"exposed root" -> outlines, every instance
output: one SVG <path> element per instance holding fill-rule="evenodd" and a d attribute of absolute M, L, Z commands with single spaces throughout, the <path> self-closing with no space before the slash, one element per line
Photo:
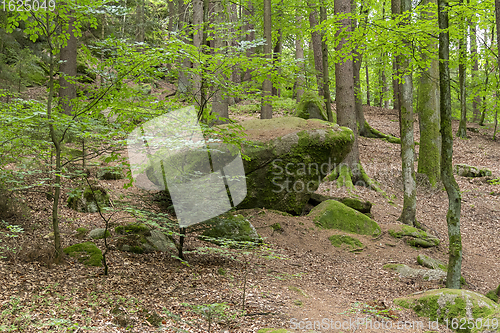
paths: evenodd
<path fill-rule="evenodd" d="M 364 137 L 373 138 L 380 138 L 391 143 L 400 144 L 401 144 L 401 139 L 391 135 L 383 133 L 371 127 L 368 123 L 369 122 L 365 122 L 365 130 L 362 132 L 360 132 L 360 135 Z"/>
<path fill-rule="evenodd" d="M 338 188 L 342 187 L 346 187 L 349 192 L 354 191 L 355 189 L 354 185 L 364 186 L 384 195 L 384 197 L 388 198 L 386 193 L 380 188 L 379 184 L 370 178 L 366 173 L 359 162 L 354 168 L 350 168 L 347 164 L 341 164 L 335 167 L 335 168 L 324 180 L 332 181 L 336 180 Z"/>

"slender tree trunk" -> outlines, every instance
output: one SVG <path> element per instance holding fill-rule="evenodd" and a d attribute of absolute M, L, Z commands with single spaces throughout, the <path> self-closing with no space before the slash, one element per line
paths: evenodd
<path fill-rule="evenodd" d="M 188 69 L 191 68 L 191 62 L 188 58 L 184 58 L 181 62 L 178 74 L 178 82 L 177 93 L 181 95 L 181 96 L 189 93 L 192 88 L 191 83 L 191 78 Z M 187 18 L 185 12 L 186 6 L 183 0 L 177 0 L 178 18 L 178 31 L 182 33 L 186 33 L 185 29 L 187 28 Z M 185 43 L 190 43 L 185 36 L 183 39 Z"/>
<path fill-rule="evenodd" d="M 449 73 L 449 50 L 448 13 L 449 7 L 448 0 L 438 0 L 438 11 L 439 27 L 441 31 L 439 35 L 439 61 L 440 83 L 440 104 L 442 145 L 441 158 L 441 176 L 448 195 L 449 203 L 447 217 L 447 221 L 449 241 L 449 256 L 447 277 L 446 284 L 446 288 L 460 289 L 461 266 L 462 260 L 462 250 L 460 226 L 461 202 L 461 195 L 458 185 L 455 180 L 452 169 L 453 141 L 451 109 L 450 74 Z"/>
<path fill-rule="evenodd" d="M 246 8 L 243 12 L 243 16 L 244 16 L 247 23 L 243 27 L 246 42 L 252 42 L 255 40 L 255 36 L 254 25 L 250 23 L 252 18 L 254 14 L 254 10 L 252 0 L 249 0 Z M 252 77 L 252 73 L 250 69 L 243 74 L 242 81 L 245 82 L 249 82 Z M 251 47 L 246 50 L 246 56 L 249 58 L 253 56 L 255 52 L 255 47 Z"/>
<path fill-rule="evenodd" d="M 460 33 L 459 44 L 459 76 L 460 98 L 461 115 L 460 120 L 457 136 L 461 138 L 467 138 L 467 116 L 466 93 L 466 80 L 467 44 L 466 46 L 467 33 L 465 24 L 465 20 L 462 13 L 461 13 L 459 28 Z M 459 0 L 459 4 L 463 6 L 463 0 Z"/>
<path fill-rule="evenodd" d="M 440 131 L 439 94 L 439 65 L 437 60 L 431 60 L 429 68 L 423 70 L 420 77 L 418 96 L 417 111 L 419 118 L 420 138 L 418 168 L 418 173 L 423 173 L 427 175 L 430 183 L 435 187 L 440 178 L 441 135 Z M 437 25 L 434 14 L 429 12 L 423 13 L 422 19 L 431 21 Z M 421 4 L 424 6 L 430 3 L 437 4 L 437 0 L 426 0 Z M 437 45 L 432 45 L 430 49 L 435 49 Z M 428 57 L 424 54 L 424 61 Z"/>
<path fill-rule="evenodd" d="M 359 163 L 358 136 L 355 108 L 354 86 L 353 63 L 352 59 L 346 58 L 338 61 L 335 65 L 336 87 L 337 122 L 340 126 L 345 126 L 351 129 L 354 133 L 355 141 L 351 150 L 347 157 L 343 161 L 349 168 L 356 169 Z M 351 13 L 351 5 L 350 0 L 335 0 L 334 5 L 334 10 L 335 14 L 347 14 Z M 347 17 L 342 20 L 342 30 L 349 34 L 351 31 L 351 19 Z M 347 42 L 347 38 L 343 37 L 337 46 L 336 50 L 340 51 Z"/>
<path fill-rule="evenodd" d="M 365 68 L 366 83 L 367 91 L 366 95 L 367 99 L 367 105 L 370 106 L 370 91 L 369 76 L 368 61 L 366 61 Z"/>
<path fill-rule="evenodd" d="M 204 24 L 204 11 L 203 0 L 193 0 L 192 4 L 193 6 L 193 46 L 198 49 L 199 54 L 205 51 L 202 48 L 204 29 L 203 22 Z M 202 86 L 203 68 L 201 63 L 195 62 L 193 64 L 194 73 L 193 76 L 193 96 L 194 100 L 198 107 L 203 106 L 202 95 Z"/>
<path fill-rule="evenodd" d="M 331 105 L 330 88 L 329 68 L 328 59 L 328 48 L 326 38 L 325 36 L 322 40 L 322 56 L 323 78 L 323 90 L 324 94 L 323 96 L 328 119 L 329 122 L 333 122 L 333 117 Z M 327 20 L 326 8 L 323 0 L 321 0 L 320 9 L 320 17 L 322 23 Z"/>
<path fill-rule="evenodd" d="M 272 60 L 272 35 L 271 28 L 272 30 L 271 13 L 271 0 L 264 0 L 264 35 L 266 42 L 264 46 L 264 52 L 265 56 L 269 61 L 270 64 Z M 273 86 L 269 76 L 263 81 L 262 96 L 261 119 L 272 119 L 272 106 L 270 98 L 272 93 Z"/>
<path fill-rule="evenodd" d="M 404 189 L 404 198 L 402 214 L 400 218 L 402 223 L 410 225 L 415 225 L 416 211 L 416 186 L 414 166 L 414 134 L 413 125 L 414 121 L 413 102 L 413 91 L 412 76 L 408 69 L 410 66 L 410 59 L 406 56 L 402 56 L 398 68 L 403 73 L 403 82 L 399 85 L 400 97 L 400 124 L 401 146 L 402 170 L 402 174 Z M 401 12 L 404 13 L 411 11 L 411 0 L 401 0 Z M 405 41 L 407 47 L 411 47 L 409 42 Z M 402 24 L 410 24 L 408 21 Z"/>
<path fill-rule="evenodd" d="M 361 86 L 360 72 L 362 61 L 362 55 L 359 51 L 359 49 L 357 46 L 353 51 L 353 77 L 354 83 L 355 105 L 355 110 L 357 122 L 358 127 L 359 135 L 364 136 L 368 136 L 369 132 L 365 126 L 366 122 L 364 115 L 362 99 Z M 353 31 L 359 28 L 358 24 L 356 19 L 352 19 L 352 27 Z M 351 1 L 351 12 L 356 13 L 355 1 Z M 364 13 L 363 4 L 362 4 L 360 10 L 361 15 Z"/>
<path fill-rule="evenodd" d="M 75 20 L 75 18 L 71 17 L 68 23 L 68 30 L 69 38 L 65 47 L 61 48 L 60 55 L 61 64 L 59 69 L 62 74 L 59 79 L 59 94 L 61 106 L 65 114 L 71 115 L 73 109 L 72 102 L 76 97 L 76 86 L 77 85 L 65 79 L 69 76 L 70 80 L 76 80 L 77 70 L 77 55 L 78 41 L 73 32 Z"/>
<path fill-rule="evenodd" d="M 137 28 L 136 37 L 136 41 L 140 43 L 143 43 L 145 39 L 145 21 L 144 17 L 145 17 L 144 13 L 145 7 L 145 0 L 140 0 L 140 1 L 136 8 L 136 22 Z"/>
<path fill-rule="evenodd" d="M 222 85 L 218 87 L 215 87 L 216 91 L 214 95 L 214 99 L 212 103 L 212 114 L 216 115 L 216 123 L 219 124 L 225 123 L 229 120 L 228 105 L 228 100 Z M 215 16 L 215 21 L 216 25 L 219 25 L 225 21 L 226 21 L 225 14 L 221 2 L 216 2 L 214 8 Z M 214 41 L 216 50 L 224 46 L 221 36 L 215 36 Z M 224 76 L 224 73 L 220 72 L 215 74 L 218 76 Z M 224 81 L 228 79 L 227 77 L 224 77 Z"/>
<path fill-rule="evenodd" d="M 295 57 L 298 65 L 299 71 L 297 74 L 297 76 L 295 84 L 295 88 L 296 102 L 300 103 L 303 93 L 304 95 L 305 77 L 305 73 L 304 66 L 305 68 L 304 59 L 304 55 L 303 42 L 302 37 L 298 34 L 301 32 L 297 32 L 295 42 Z M 301 21 L 301 17 L 297 17 L 297 22 Z"/>
<path fill-rule="evenodd" d="M 495 0 L 495 10 L 497 37 L 497 76 L 500 72 L 500 0 Z M 500 91 L 498 91 L 499 85 L 497 80 L 496 104 L 495 127 L 495 131 L 498 119 L 497 117 L 498 115 L 498 108 L 500 104 L 499 97 L 500 99 Z"/>
<path fill-rule="evenodd" d="M 319 31 L 313 31 L 311 34 L 311 38 L 314 56 L 314 60 L 316 75 L 318 90 L 318 96 L 324 96 L 323 80 L 322 47 L 322 37 Z M 311 29 L 315 29 L 318 24 L 317 15 L 316 3 L 312 0 L 308 0 L 308 5 L 311 11 L 309 15 L 309 21 Z"/>
<path fill-rule="evenodd" d="M 393 108 L 399 111 L 400 107 L 400 102 L 399 81 L 398 77 L 400 74 L 398 70 L 398 64 L 400 63 L 399 56 L 393 57 L 393 71 L 392 75 L 393 97 Z M 391 10 L 393 19 L 397 17 L 397 16 L 401 14 L 401 5 L 400 0 L 391 0 Z"/>
<path fill-rule="evenodd" d="M 273 61 L 274 69 L 278 72 L 276 73 L 281 74 L 281 68 L 279 64 L 281 60 L 282 46 L 282 29 L 279 29 L 278 34 L 278 39 L 274 48 L 273 53 Z M 275 96 L 281 97 L 281 89 L 273 85 L 273 88 L 272 95 Z"/>
<path fill-rule="evenodd" d="M 54 51 L 52 47 L 52 41 L 50 36 L 48 36 L 49 54 L 50 59 L 49 68 L 49 92 L 47 104 L 47 118 L 49 121 L 49 134 L 55 150 L 56 163 L 54 173 L 55 171 L 55 178 L 53 187 L 54 191 L 54 199 L 52 207 L 52 226 L 54 235 L 55 255 L 55 264 L 59 263 L 62 257 L 62 253 L 60 235 L 58 213 L 61 188 L 61 143 L 57 138 L 55 129 L 52 121 L 52 106 L 54 91 L 54 81 L 53 77 L 54 73 Z M 46 27 L 50 27 L 48 15 L 47 17 Z"/>
<path fill-rule="evenodd" d="M 479 122 L 479 126 L 484 126 L 485 117 L 486 113 L 487 106 L 486 99 L 486 95 L 488 90 L 489 78 L 489 72 L 488 67 L 489 69 L 489 64 L 488 57 L 486 57 L 485 70 L 485 76 L 486 76 L 485 80 L 484 89 L 484 93 L 482 101 L 482 109 L 481 116 Z"/>
<path fill-rule="evenodd" d="M 480 119 L 481 113 L 479 108 L 481 104 L 481 99 L 479 95 L 479 85 L 477 81 L 478 74 L 479 68 L 478 54 L 477 39 L 477 26 L 474 15 L 470 21 L 471 39 L 471 55 L 473 58 L 473 63 L 471 75 L 473 90 L 474 95 L 472 104 L 473 118 L 473 122 L 478 122 Z"/>

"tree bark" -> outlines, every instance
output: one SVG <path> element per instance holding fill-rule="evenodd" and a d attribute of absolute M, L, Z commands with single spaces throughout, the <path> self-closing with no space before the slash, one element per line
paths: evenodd
<path fill-rule="evenodd" d="M 295 89 L 296 103 L 300 103 L 303 93 L 304 95 L 305 77 L 306 74 L 304 70 L 305 65 L 304 62 L 304 55 L 303 42 L 302 38 L 297 31 L 295 42 L 295 58 L 297 62 L 299 70 L 296 80 L 295 85 Z M 301 18 L 297 17 L 297 22 L 301 22 Z"/>
<path fill-rule="evenodd" d="M 252 0 L 249 0 L 246 8 L 243 12 L 243 16 L 246 17 L 246 23 L 243 27 L 244 32 L 245 36 L 245 41 L 249 42 L 253 42 L 255 40 L 255 36 L 254 25 L 250 23 L 250 19 L 254 14 L 254 10 Z M 249 82 L 252 77 L 252 71 L 249 69 L 244 73 L 241 82 Z M 255 52 L 255 47 L 251 47 L 246 50 L 246 56 L 249 58 L 253 56 Z"/>
<path fill-rule="evenodd" d="M 269 61 L 270 64 L 272 61 L 272 37 L 271 6 L 271 0 L 264 0 L 264 35 L 266 42 L 264 46 L 264 52 L 265 56 Z M 273 86 L 269 76 L 263 81 L 262 96 L 261 119 L 272 119 L 272 106 L 270 98 L 272 93 Z"/>
<path fill-rule="evenodd" d="M 178 74 L 178 81 L 177 94 L 183 95 L 189 93 L 192 88 L 190 75 L 187 69 L 191 67 L 191 62 L 188 58 L 184 58 L 181 62 L 179 67 Z M 177 0 L 178 20 L 178 31 L 182 33 L 187 26 L 187 19 L 185 16 L 185 12 L 186 6 L 183 0 Z M 185 37 L 183 39 L 185 43 L 190 43 Z"/>
<path fill-rule="evenodd" d="M 400 219 L 402 223 L 413 226 L 416 218 L 416 186 L 414 166 L 414 134 L 413 125 L 414 121 L 413 102 L 413 91 L 412 76 L 408 68 L 410 68 L 410 59 L 406 56 L 400 56 L 400 61 L 398 65 L 398 69 L 403 75 L 402 81 L 399 86 L 400 96 L 400 124 L 401 146 L 402 170 L 402 174 L 404 189 L 404 197 L 403 208 Z M 404 13 L 411 11 L 411 0 L 401 0 L 401 12 Z M 410 43 L 405 40 L 406 47 L 411 47 Z M 402 24 L 410 24 L 409 20 Z"/>
<path fill-rule="evenodd" d="M 216 90 L 212 104 L 212 114 L 216 115 L 216 119 L 215 123 L 218 124 L 227 123 L 229 118 L 228 107 L 228 99 L 223 89 L 223 86 L 216 86 L 215 88 Z M 220 24 L 225 21 L 223 7 L 220 1 L 215 3 L 214 12 L 216 26 Z M 221 36 L 216 35 L 214 39 L 214 45 L 216 50 L 224 46 L 224 43 Z M 228 78 L 223 76 L 225 74 L 219 71 L 214 74 L 217 76 L 222 76 L 222 80 L 226 81 Z"/>
<path fill-rule="evenodd" d="M 349 128 L 353 131 L 355 139 L 352 149 L 342 163 L 353 169 L 357 169 L 359 162 L 358 137 L 358 133 L 356 121 L 354 87 L 353 63 L 352 59 L 346 58 L 338 61 L 335 65 L 336 89 L 337 123 L 341 126 L 345 126 Z M 351 13 L 351 5 L 350 0 L 335 0 L 334 5 L 334 10 L 335 14 L 347 14 Z M 347 17 L 342 20 L 342 29 L 346 34 L 350 34 L 351 30 L 351 19 Z M 347 42 L 347 38 L 344 35 L 335 49 L 339 52 Z"/>
<path fill-rule="evenodd" d="M 393 71 L 392 75 L 393 97 L 393 108 L 399 111 L 400 107 L 400 101 L 399 82 L 398 75 L 399 77 L 398 66 L 399 62 L 400 64 L 399 56 L 393 57 Z M 391 10 L 393 19 L 397 17 L 397 16 L 401 14 L 401 5 L 400 0 L 391 0 Z"/>
<path fill-rule="evenodd" d="M 471 75 L 473 90 L 474 95 L 472 105 L 473 118 L 473 122 L 479 122 L 481 113 L 479 108 L 481 104 L 481 99 L 479 95 L 479 85 L 477 81 L 478 74 L 479 68 L 478 53 L 477 40 L 478 42 L 477 33 L 477 25 L 474 19 L 471 19 L 469 23 L 470 27 L 471 35 L 471 55 L 473 58 L 473 63 Z"/>
<path fill-rule="evenodd" d="M 440 166 L 441 144 L 440 124 L 439 101 L 439 65 L 437 59 L 432 59 L 429 68 L 423 69 L 420 78 L 418 94 L 417 112 L 419 117 L 420 138 L 418 168 L 418 172 L 427 175 L 430 183 L 435 187 L 440 178 Z M 423 14 L 422 19 L 431 21 L 436 23 L 434 13 L 427 12 Z M 437 4 L 437 0 L 426 0 L 421 4 L 424 6 L 430 3 Z M 437 45 L 433 44 L 430 49 L 435 49 Z M 424 55 L 424 61 L 428 57 Z"/>
<path fill-rule="evenodd" d="M 461 115 L 458 129 L 457 136 L 461 138 L 467 138 L 467 116 L 466 93 L 466 80 L 467 44 L 466 46 L 467 32 L 465 26 L 465 20 L 463 16 L 465 14 L 460 13 L 459 21 L 460 19 L 459 29 L 460 33 L 458 50 L 459 54 L 459 72 L 460 102 Z M 459 3 L 462 7 L 463 3 L 463 0 L 459 0 Z"/>
<path fill-rule="evenodd" d="M 328 48 L 326 38 L 325 36 L 322 40 L 322 56 L 323 78 L 323 90 L 324 94 L 323 96 L 328 119 L 329 122 L 334 122 L 333 117 L 331 105 L 330 86 L 329 70 L 328 57 Z M 320 18 L 321 22 L 326 21 L 327 17 L 326 8 L 323 0 L 321 0 L 320 9 Z"/>
<path fill-rule="evenodd" d="M 365 71 L 367 92 L 366 93 L 367 101 L 367 105 L 369 106 L 371 105 L 370 98 L 370 91 L 369 76 L 368 63 L 366 60 Z"/>
<path fill-rule="evenodd" d="M 311 39 L 314 56 L 314 60 L 318 90 L 318 96 L 324 96 L 323 78 L 322 47 L 322 37 L 319 31 L 313 31 L 311 34 Z M 311 29 L 315 29 L 318 24 L 316 4 L 312 0 L 308 0 L 308 5 L 311 11 L 309 15 L 309 21 Z"/>
<path fill-rule="evenodd" d="M 369 132 L 365 126 L 366 122 L 364 115 L 363 108 L 361 89 L 360 71 L 362 62 L 362 55 L 359 51 L 359 47 L 355 47 L 353 51 L 353 77 L 354 83 L 355 105 L 355 110 L 357 122 L 359 133 L 359 135 L 364 136 L 368 136 Z M 356 19 L 352 19 L 352 28 L 353 30 L 358 28 L 358 24 Z M 355 1 L 351 1 L 351 11 L 354 13 L 356 10 L 355 5 Z M 360 13 L 363 14 L 364 9 L 362 4 L 360 9 Z"/>
<path fill-rule="evenodd" d="M 281 68 L 279 64 L 281 60 L 282 46 L 282 29 L 280 28 L 278 32 L 278 39 L 274 48 L 273 53 L 273 60 L 274 70 L 277 71 L 278 75 L 281 74 Z M 275 86 L 273 86 L 272 96 L 276 96 L 281 97 L 281 89 Z"/>
<path fill-rule="evenodd" d="M 144 16 L 145 0 L 140 0 L 136 8 L 136 26 L 137 24 L 136 41 L 142 44 L 145 40 L 145 23 Z"/>
<path fill-rule="evenodd" d="M 461 196 L 458 185 L 455 180 L 452 169 L 453 141 L 451 109 L 450 74 L 449 73 L 449 50 L 448 13 L 449 7 L 448 0 L 438 0 L 438 16 L 440 32 L 439 37 L 439 62 L 440 84 L 440 105 L 442 146 L 441 157 L 441 176 L 448 195 L 449 203 L 447 217 L 447 221 L 449 241 L 449 256 L 447 277 L 446 284 L 446 288 L 460 289 L 461 266 L 462 260 L 462 250 L 460 226 L 461 200 Z"/>
<path fill-rule="evenodd" d="M 202 53 L 203 51 L 202 47 L 204 30 L 204 11 L 203 0 L 193 0 L 192 4 L 193 6 L 193 46 L 197 48 L 198 52 Z M 194 100 L 198 107 L 204 106 L 202 98 L 202 73 L 203 69 L 201 64 L 197 62 L 194 62 L 193 65 L 194 72 L 193 77 L 193 96 Z"/>
<path fill-rule="evenodd" d="M 68 115 L 71 115 L 73 110 L 72 102 L 76 97 L 76 84 L 72 83 L 65 78 L 69 77 L 72 81 L 76 79 L 77 71 L 77 57 L 78 41 L 73 31 L 74 29 L 75 18 L 71 17 L 67 23 L 68 25 L 68 30 L 69 38 L 65 47 L 61 48 L 60 53 L 60 57 L 61 63 L 59 69 L 61 73 L 59 80 L 59 92 L 60 102 L 63 112 Z"/>

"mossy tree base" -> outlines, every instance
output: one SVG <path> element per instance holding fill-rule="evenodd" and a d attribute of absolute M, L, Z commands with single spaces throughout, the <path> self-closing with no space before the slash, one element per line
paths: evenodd
<path fill-rule="evenodd" d="M 333 171 L 328 176 L 324 178 L 324 181 L 337 181 L 337 188 L 346 187 L 350 191 L 355 190 L 354 185 L 363 186 L 369 188 L 386 196 L 386 193 L 379 187 L 377 183 L 368 176 L 360 163 L 358 163 L 352 168 L 345 164 L 341 164 L 335 167 Z"/>

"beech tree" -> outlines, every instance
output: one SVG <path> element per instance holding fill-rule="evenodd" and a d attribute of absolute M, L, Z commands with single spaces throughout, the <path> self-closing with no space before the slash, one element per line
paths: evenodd
<path fill-rule="evenodd" d="M 447 220 L 449 243 L 449 256 L 446 286 L 447 288 L 460 289 L 461 268 L 462 260 L 462 247 L 460 227 L 461 203 L 461 196 L 460 191 L 453 174 L 452 157 L 453 159 L 453 134 L 452 130 L 451 101 L 449 64 L 449 16 L 448 12 L 450 8 L 448 0 L 438 0 L 438 18 L 440 31 L 439 36 L 439 66 L 440 88 L 440 105 L 442 146 L 441 155 L 441 177 L 448 195 L 449 202 L 447 216 Z"/>
<path fill-rule="evenodd" d="M 272 61 L 272 35 L 271 8 L 271 0 L 264 0 L 263 21 L 264 19 L 264 35 L 266 43 L 264 46 L 264 53 L 266 58 L 270 61 Z M 272 94 L 273 84 L 269 76 L 263 81 L 262 93 L 261 119 L 272 119 L 272 105 L 270 99 Z"/>

